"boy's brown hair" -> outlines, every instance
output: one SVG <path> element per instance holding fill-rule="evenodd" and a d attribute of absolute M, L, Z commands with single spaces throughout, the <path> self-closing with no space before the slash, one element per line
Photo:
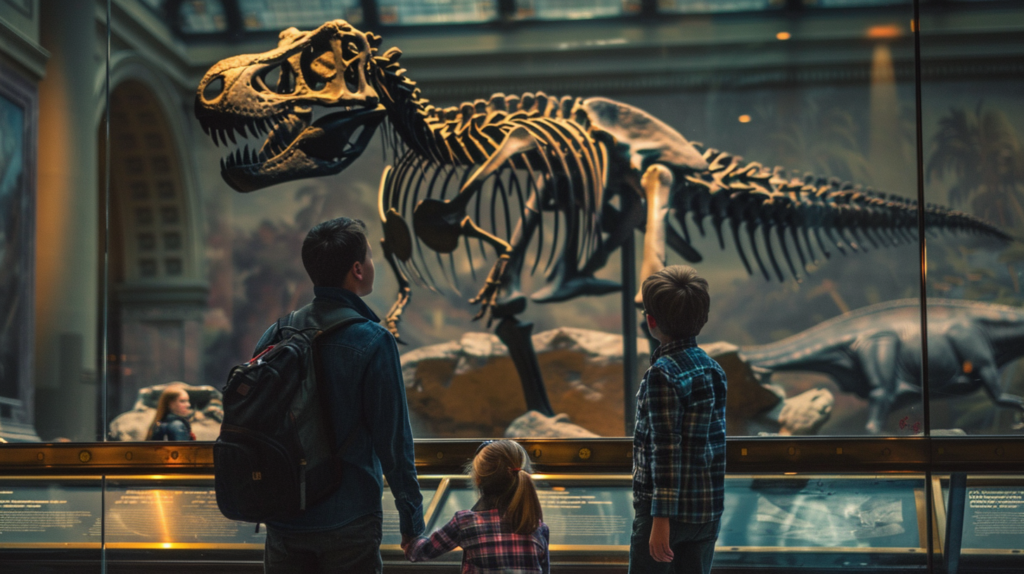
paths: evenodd
<path fill-rule="evenodd" d="M 641 291 L 645 313 L 654 317 L 658 329 L 665 335 L 674 340 L 697 336 L 708 319 L 710 300 L 707 281 L 699 276 L 692 267 L 681 265 L 672 265 L 664 268 L 646 278 L 642 284 Z"/>

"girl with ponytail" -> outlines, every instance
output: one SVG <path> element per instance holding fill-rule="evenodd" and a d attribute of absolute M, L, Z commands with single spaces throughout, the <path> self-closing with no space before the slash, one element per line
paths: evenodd
<path fill-rule="evenodd" d="M 451 521 L 428 537 L 420 536 L 404 546 L 406 557 L 413 562 L 433 559 L 459 546 L 463 548 L 462 574 L 473 574 L 515 572 L 519 574 L 549 574 L 549 528 L 542 520 L 542 510 L 530 472 L 528 455 L 523 447 L 514 441 L 500 440 L 483 442 L 468 469 L 470 476 L 481 497 L 471 510 L 458 511 Z"/>

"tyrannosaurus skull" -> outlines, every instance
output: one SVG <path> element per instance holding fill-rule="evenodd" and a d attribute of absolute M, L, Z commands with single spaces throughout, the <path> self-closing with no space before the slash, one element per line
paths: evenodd
<path fill-rule="evenodd" d="M 363 152 L 386 112 L 370 77 L 373 55 L 381 39 L 371 33 L 360 32 L 342 20 L 334 20 L 309 32 L 290 28 L 281 33 L 278 48 L 262 54 L 240 55 L 222 60 L 208 70 L 198 87 L 195 102 L 195 114 L 204 130 L 218 143 L 227 143 L 228 139 L 239 148 L 221 160 L 222 178 L 237 191 L 251 191 L 282 182 L 337 173 L 343 170 Z M 236 141 L 236 133 L 245 138 L 251 136 L 258 139 L 253 149 Z"/>

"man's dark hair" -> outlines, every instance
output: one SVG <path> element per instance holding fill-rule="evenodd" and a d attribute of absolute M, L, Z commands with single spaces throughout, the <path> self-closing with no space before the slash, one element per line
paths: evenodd
<path fill-rule="evenodd" d="M 699 276 L 691 266 L 675 265 L 664 268 L 645 279 L 641 287 L 641 291 L 645 313 L 653 316 L 660 331 L 673 340 L 697 336 L 708 319 L 710 300 L 707 281 Z"/>
<path fill-rule="evenodd" d="M 303 243 L 301 257 L 306 271 L 315 286 L 341 287 L 347 275 L 356 262 L 362 262 L 366 256 L 368 245 L 366 237 L 367 230 L 362 220 L 340 217 L 317 224 L 308 233 Z"/>

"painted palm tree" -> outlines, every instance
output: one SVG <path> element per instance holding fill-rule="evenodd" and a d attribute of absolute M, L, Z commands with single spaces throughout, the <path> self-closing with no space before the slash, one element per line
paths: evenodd
<path fill-rule="evenodd" d="M 804 111 L 797 122 L 785 121 L 777 115 L 778 126 L 768 134 L 769 165 L 775 164 L 799 166 L 815 173 L 828 173 L 849 181 L 872 181 L 872 172 L 870 164 L 859 142 L 859 127 L 850 111 L 834 107 L 823 110 L 816 100 L 810 98 L 804 102 Z"/>
<path fill-rule="evenodd" d="M 954 206 L 968 204 L 974 214 L 1007 229 L 1019 228 L 1024 222 L 1024 150 L 1013 126 L 1005 114 L 996 109 L 985 109 L 980 102 L 973 112 L 960 108 L 954 108 L 939 120 L 939 131 L 933 139 L 933 149 L 927 165 L 927 176 L 942 178 L 950 174 L 955 177 L 955 183 L 949 190 L 949 200 Z"/>

